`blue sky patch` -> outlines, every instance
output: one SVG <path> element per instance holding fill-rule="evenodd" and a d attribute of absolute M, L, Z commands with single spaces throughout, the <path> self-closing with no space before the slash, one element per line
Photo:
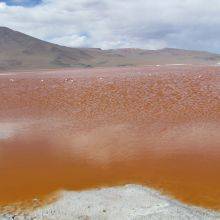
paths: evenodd
<path fill-rule="evenodd" d="M 12 6 L 18 6 L 31 7 L 35 6 L 41 3 L 43 1 L 41 0 L 4 0 L 1 2 L 5 2 L 7 5 Z"/>

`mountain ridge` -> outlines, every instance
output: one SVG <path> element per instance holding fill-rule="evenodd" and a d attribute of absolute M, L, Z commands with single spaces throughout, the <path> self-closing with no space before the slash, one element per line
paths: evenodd
<path fill-rule="evenodd" d="M 48 69 L 53 68 L 75 67 L 79 68 L 94 67 L 105 67 L 128 66 L 133 66 L 155 64 L 203 64 L 212 65 L 220 62 L 220 55 L 204 51 L 197 51 L 172 48 L 166 48 L 158 50 L 149 50 L 137 48 L 124 48 L 104 50 L 97 48 L 75 48 L 63 46 L 44 41 L 39 39 L 5 27 L 0 27 L 0 70 L 4 71 L 11 70 L 40 69 L 44 68 Z"/>

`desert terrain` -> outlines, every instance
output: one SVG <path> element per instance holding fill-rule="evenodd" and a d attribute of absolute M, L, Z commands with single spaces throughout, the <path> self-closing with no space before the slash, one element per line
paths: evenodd
<path fill-rule="evenodd" d="M 158 50 L 150 50 L 134 48 L 124 48 L 103 50 L 99 48 L 74 48 L 62 46 L 44 41 L 5 27 L 0 27 L 0 71 L 15 71 L 20 70 L 24 71 L 29 70 L 48 69 L 77 68 L 111 67 L 124 67 L 128 66 L 131 67 L 147 65 L 174 64 L 215 65 L 220 65 L 220 55 L 203 51 L 196 51 L 173 48 L 166 48 Z"/>
<path fill-rule="evenodd" d="M 220 210 L 220 179 L 219 175 L 220 169 L 220 68 L 215 66 L 197 65 L 183 65 L 179 66 L 161 65 L 151 65 L 142 67 L 118 67 L 110 68 L 70 69 L 27 71 L 8 71 L 0 73 L 0 170 L 1 174 L 0 189 L 0 203 L 3 214 L 18 207 L 25 209 L 37 207 L 59 201 L 59 193 L 64 190 L 73 191 L 78 191 L 104 187 L 123 186 L 127 184 L 137 184 L 157 190 L 162 194 L 186 204 L 218 211 Z"/>

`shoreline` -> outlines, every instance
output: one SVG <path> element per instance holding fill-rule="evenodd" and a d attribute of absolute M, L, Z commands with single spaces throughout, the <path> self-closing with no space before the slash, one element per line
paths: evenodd
<path fill-rule="evenodd" d="M 52 220 L 58 219 L 62 220 L 77 219 L 112 219 L 116 220 L 127 219 L 161 219 L 165 220 L 176 219 L 194 219 L 213 220 L 220 219 L 220 212 L 209 210 L 202 208 L 186 205 L 176 200 L 163 195 L 158 191 L 139 185 L 128 184 L 130 185 L 96 189 L 77 192 L 73 191 L 64 191 L 60 192 L 60 198 L 56 200 L 56 201 L 30 212 L 19 214 L 10 214 L 4 213 L 0 214 L 0 219 L 11 220 L 9 219 L 26 220 L 37 219 L 41 220 L 45 219 Z"/>

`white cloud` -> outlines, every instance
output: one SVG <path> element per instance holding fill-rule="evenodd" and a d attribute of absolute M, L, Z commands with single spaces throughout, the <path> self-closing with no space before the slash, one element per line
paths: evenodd
<path fill-rule="evenodd" d="M 0 10 L 4 10 L 6 8 L 6 4 L 4 2 L 0 2 Z"/>
<path fill-rule="evenodd" d="M 76 47 L 97 47 L 106 48 L 129 47 L 138 47 L 150 49 L 157 49 L 165 47 L 176 47 L 190 49 L 198 49 L 214 51 L 220 51 L 217 47 L 220 43 L 220 30 L 218 30 L 220 23 L 220 0 L 153 0 L 90 0 L 44 0 L 42 4 L 31 8 L 27 8 L 19 6 L 7 6 L 3 3 L 0 3 L 0 25 L 9 27 L 46 40 L 64 45 Z"/>
<path fill-rule="evenodd" d="M 53 38 L 53 42 L 57 44 L 62 45 L 65 41 L 65 45 L 67 45 L 71 47 L 84 47 L 86 46 L 86 42 L 87 40 L 86 36 L 71 35 L 67 35 L 62 37 Z"/>

